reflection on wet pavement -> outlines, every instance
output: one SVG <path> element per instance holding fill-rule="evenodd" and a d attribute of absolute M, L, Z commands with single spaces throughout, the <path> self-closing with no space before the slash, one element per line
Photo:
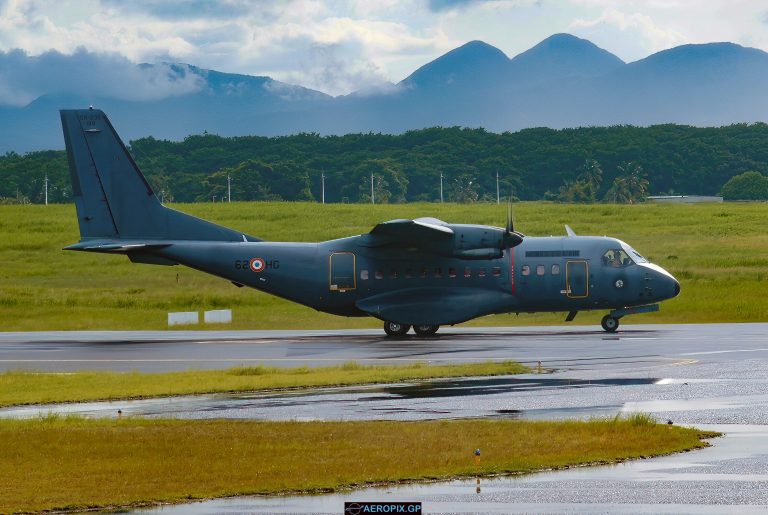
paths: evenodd
<path fill-rule="evenodd" d="M 305 420 L 427 419 L 438 418 L 495 417 L 518 418 L 560 418 L 564 416 L 587 417 L 605 413 L 616 414 L 622 405 L 571 407 L 535 408 L 522 409 L 508 406 L 510 397 L 516 394 L 527 395 L 576 389 L 598 389 L 608 387 L 626 387 L 655 384 L 659 380 L 652 378 L 609 378 L 585 380 L 538 375 L 482 378 L 466 378 L 380 386 L 297 390 L 278 392 L 200 395 L 126 401 L 57 404 L 0 409 L 0 417 L 29 417 L 50 413 L 75 414 L 91 417 L 113 417 L 119 408 L 125 416 L 134 415 L 153 417 L 201 418 L 226 418 L 272 420 L 298 419 Z"/>
<path fill-rule="evenodd" d="M 611 466 L 582 468 L 514 477 L 484 478 L 478 495 L 476 479 L 425 484 L 373 488 L 329 495 L 297 497 L 245 497 L 216 500 L 174 507 L 136 511 L 140 513 L 151 512 L 197 514 L 220 513 L 341 513 L 345 501 L 412 500 L 422 501 L 425 513 L 733 513 L 765 513 L 768 508 L 768 426 L 732 426 L 712 425 L 701 428 L 728 433 L 729 437 L 712 439 L 712 447 L 700 451 L 647 460 L 638 460 Z"/>

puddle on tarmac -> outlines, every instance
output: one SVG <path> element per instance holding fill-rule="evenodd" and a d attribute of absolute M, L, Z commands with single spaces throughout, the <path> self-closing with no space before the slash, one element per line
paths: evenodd
<path fill-rule="evenodd" d="M 611 466 L 589 467 L 517 476 L 460 480 L 362 489 L 347 492 L 310 496 L 239 497 L 139 510 L 132 513 L 194 514 L 229 513 L 234 514 L 257 513 L 343 513 L 344 502 L 377 501 L 421 501 L 425 513 L 618 513 L 765 513 L 768 501 L 768 426 L 747 426 L 711 425 L 700 428 L 726 433 L 726 437 L 711 440 L 712 446 L 702 450 L 646 460 L 634 460 Z"/>
<path fill-rule="evenodd" d="M 589 416 L 593 414 L 613 414 L 619 411 L 620 406 L 546 410 L 529 410 L 501 409 L 473 410 L 473 399 L 495 396 L 501 398 L 506 394 L 620 386 L 651 385 L 661 380 L 653 378 L 621 378 L 586 380 L 530 375 L 525 377 L 505 376 L 486 378 L 466 378 L 380 386 L 335 388 L 258 393 L 196 395 L 125 401 L 53 404 L 15 407 L 0 409 L 0 418 L 25 418 L 48 414 L 76 414 L 88 417 L 114 417 L 119 409 L 124 416 L 170 417 L 189 418 L 228 418 L 270 420 L 296 420 L 299 412 L 302 420 L 404 419 L 459 418 L 485 416 L 515 418 L 559 418 L 570 413 L 574 416 Z"/>

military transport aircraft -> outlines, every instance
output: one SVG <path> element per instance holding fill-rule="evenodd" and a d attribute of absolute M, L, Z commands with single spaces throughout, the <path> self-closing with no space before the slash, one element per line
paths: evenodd
<path fill-rule="evenodd" d="M 679 282 L 661 267 L 650 263 L 630 246 L 615 238 L 578 236 L 566 225 L 567 237 L 528 237 L 514 231 L 509 215 L 506 228 L 448 223 L 432 218 L 402 219 L 380 223 L 366 234 L 318 243 L 269 242 L 162 206 L 103 111 L 92 109 L 60 111 L 81 238 L 65 250 L 125 254 L 134 263 L 186 266 L 227 279 L 239 287 L 248 286 L 329 313 L 345 316 L 372 316 L 384 321 L 384 331 L 391 336 L 402 336 L 412 328 L 419 337 L 434 334 L 441 325 L 453 325 L 485 315 L 499 313 L 566 312 L 569 322 L 582 310 L 611 310 L 601 321 L 605 331 L 616 332 L 621 316 L 658 310 L 657 302 L 677 296 L 680 290 Z"/>

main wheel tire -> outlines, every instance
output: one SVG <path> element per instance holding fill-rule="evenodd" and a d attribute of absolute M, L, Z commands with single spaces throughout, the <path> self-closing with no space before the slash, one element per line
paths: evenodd
<path fill-rule="evenodd" d="M 440 326 L 438 325 L 414 325 L 413 328 L 416 335 L 422 337 L 426 336 L 430 336 L 436 333 Z"/>
<path fill-rule="evenodd" d="M 619 326 L 619 319 L 609 316 L 611 315 L 607 315 L 602 318 L 601 323 L 602 328 L 606 331 L 611 333 L 616 332 Z"/>
<path fill-rule="evenodd" d="M 410 329 L 410 325 L 401 324 L 393 322 L 384 322 L 384 330 L 388 336 L 404 336 Z"/>

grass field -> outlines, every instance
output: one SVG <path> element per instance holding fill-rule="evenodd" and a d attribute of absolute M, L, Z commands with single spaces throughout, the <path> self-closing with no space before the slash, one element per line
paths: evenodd
<path fill-rule="evenodd" d="M 454 421 L 397 423 L 393 422 L 284 422 L 145 420 L 140 419 L 96 420 L 51 417 L 37 420 L 0 420 L 0 513 L 146 504 L 162 501 L 175 502 L 222 496 L 304 491 L 326 491 L 346 487 L 389 482 L 505 473 L 518 473 L 590 463 L 603 463 L 682 451 L 708 445 L 700 439 L 711 435 L 696 430 L 653 424 L 647 417 L 640 415 L 627 420 L 608 420 L 584 422 Z M 472 450 L 481 448 L 482 462 L 476 466 Z"/>
<path fill-rule="evenodd" d="M 131 329 L 165 329 L 167 312 L 233 308 L 234 321 L 230 328 L 330 328 L 379 327 L 381 322 L 373 319 L 347 319 L 324 314 L 245 288 L 237 289 L 228 282 L 185 268 L 131 264 L 126 257 L 60 251 L 62 247 L 79 240 L 74 205 L 0 206 L 0 330 Z M 647 257 L 671 271 L 682 282 L 681 296 L 663 304 L 659 313 L 629 317 L 626 323 L 685 322 L 751 322 L 768 320 L 768 301 L 764 292 L 768 284 L 768 203 L 683 205 L 563 205 L 544 203 L 520 203 L 515 206 L 516 228 L 529 235 L 563 235 L 565 222 L 581 235 L 611 235 L 625 240 Z M 504 225 L 505 208 L 490 204 L 323 205 L 304 203 L 183 204 L 173 207 L 272 241 L 318 241 L 367 232 L 379 221 L 433 215 L 447 221 Z M 501 315 L 474 320 L 474 325 L 558 324 L 565 317 L 561 314 Z M 597 324 L 603 313 L 580 313 L 575 322 Z"/>
<path fill-rule="evenodd" d="M 490 362 L 454 365 L 425 365 L 419 363 L 401 366 L 364 366 L 351 362 L 338 366 L 311 368 L 236 367 L 228 370 L 190 371 L 163 373 L 80 372 L 63 374 L 59 373 L 13 372 L 0 373 L 0 406 L 62 402 L 140 398 L 192 394 L 251 391 L 284 388 L 331 386 L 398 382 L 402 381 L 465 376 L 488 376 L 526 373 L 529 369 L 517 363 L 508 361 L 499 363 Z"/>

